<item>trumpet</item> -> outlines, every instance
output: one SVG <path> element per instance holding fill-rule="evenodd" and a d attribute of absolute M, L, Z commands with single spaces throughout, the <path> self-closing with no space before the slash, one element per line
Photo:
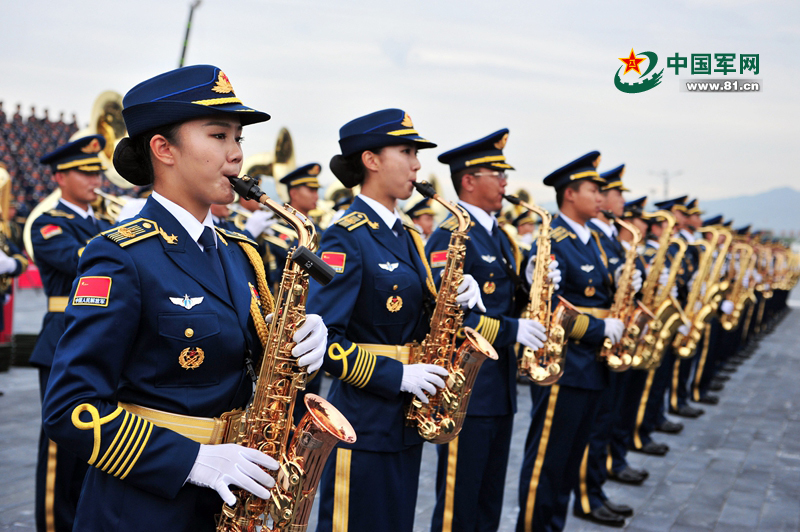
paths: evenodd
<path fill-rule="evenodd" d="M 98 188 L 94 188 L 94 192 L 105 201 L 101 207 L 105 214 L 115 222 L 118 220 L 122 208 L 127 202 L 127 198 L 123 199 L 105 192 Z"/>

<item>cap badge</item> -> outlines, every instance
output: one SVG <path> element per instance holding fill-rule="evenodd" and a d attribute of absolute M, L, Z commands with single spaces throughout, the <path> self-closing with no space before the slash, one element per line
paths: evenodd
<path fill-rule="evenodd" d="M 507 133 L 503 135 L 503 136 L 498 142 L 494 143 L 494 147 L 500 150 L 504 149 L 505 146 L 507 142 L 509 134 Z"/>
<path fill-rule="evenodd" d="M 97 153 L 101 151 L 100 141 L 96 138 L 94 138 L 85 146 L 80 150 L 84 153 Z"/>
<path fill-rule="evenodd" d="M 211 90 L 218 93 L 225 94 L 233 92 L 233 88 L 227 76 L 220 70 L 215 86 Z"/>
<path fill-rule="evenodd" d="M 310 176 L 316 176 L 320 174 L 321 169 L 319 165 L 315 165 L 307 171 Z"/>
<path fill-rule="evenodd" d="M 601 156 L 598 156 L 592 163 L 595 168 L 597 168 L 598 167 L 601 160 Z"/>
<path fill-rule="evenodd" d="M 408 128 L 412 128 L 414 127 L 410 116 L 408 113 L 405 113 L 404 119 L 402 120 L 401 125 Z"/>

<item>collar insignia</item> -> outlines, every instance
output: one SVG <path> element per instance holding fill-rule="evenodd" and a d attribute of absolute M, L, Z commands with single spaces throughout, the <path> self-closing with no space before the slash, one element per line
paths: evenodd
<path fill-rule="evenodd" d="M 386 262 L 388 263 L 379 263 L 379 267 L 390 272 L 394 271 L 399 265 L 399 263 L 392 263 Z"/>
<path fill-rule="evenodd" d="M 595 266 L 590 264 L 580 265 L 580 269 L 587 273 L 588 273 L 594 270 Z"/>
<path fill-rule="evenodd" d="M 184 307 L 187 310 L 189 310 L 203 302 L 204 297 L 190 297 L 185 294 L 183 298 L 177 297 L 171 297 L 169 298 L 172 303 L 176 305 Z"/>

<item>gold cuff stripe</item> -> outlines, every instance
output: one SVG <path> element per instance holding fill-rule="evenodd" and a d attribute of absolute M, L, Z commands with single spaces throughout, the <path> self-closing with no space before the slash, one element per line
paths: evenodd
<path fill-rule="evenodd" d="M 105 472 L 110 462 L 114 459 L 116 455 L 117 443 L 123 433 L 123 429 L 127 430 L 127 428 L 131 419 L 131 414 L 126 411 L 119 429 L 118 430 L 103 456 L 95 466 Z"/>
<path fill-rule="evenodd" d="M 446 486 L 445 503 L 443 515 L 442 532 L 452 532 L 452 527 L 454 500 L 454 495 L 456 484 L 456 473 L 458 453 L 458 436 L 448 444 L 448 455 L 446 479 Z"/>
<path fill-rule="evenodd" d="M 342 362 L 342 372 L 339 378 L 345 380 L 347 376 L 347 371 L 348 367 L 347 358 L 358 346 L 356 344 L 352 344 L 347 350 L 343 349 L 339 343 L 332 343 L 328 349 L 328 356 L 333 360 Z"/>
<path fill-rule="evenodd" d="M 22 268 L 22 272 L 24 272 L 27 268 L 29 264 L 28 260 L 23 256 L 19 254 L 15 254 L 11 257 L 13 258 L 21 263 Z"/>
<path fill-rule="evenodd" d="M 347 532 L 349 525 L 349 503 L 350 481 L 351 450 L 339 448 L 336 455 L 335 485 L 334 488 L 334 503 L 332 521 L 332 532 Z"/>
<path fill-rule="evenodd" d="M 56 169 L 58 171 L 70 169 L 78 167 L 85 165 L 98 164 L 102 165 L 102 160 L 96 156 L 78 160 L 75 160 L 57 165 Z"/>
<path fill-rule="evenodd" d="M 74 426 L 80 430 L 93 430 L 94 441 L 93 446 L 93 451 L 88 462 L 90 466 L 93 465 L 100 451 L 101 443 L 101 426 L 115 419 L 124 410 L 119 407 L 109 415 L 104 417 L 100 417 L 99 412 L 94 406 L 88 403 L 84 403 L 74 408 L 71 416 L 71 420 Z M 80 420 L 80 414 L 88 411 L 91 417 L 91 421 L 87 422 Z"/>
<path fill-rule="evenodd" d="M 362 348 L 358 347 L 355 363 L 354 364 L 351 373 L 342 379 L 345 382 L 359 388 L 363 388 L 367 383 L 371 377 L 376 363 L 376 356 Z"/>
<path fill-rule="evenodd" d="M 570 338 L 578 340 L 582 338 L 588 329 L 589 323 L 589 317 L 585 315 L 581 315 L 576 318 L 573 327 L 569 335 Z"/>
<path fill-rule="evenodd" d="M 118 476 L 117 472 L 121 461 L 127 456 L 129 448 L 134 438 L 138 435 L 143 419 L 137 416 L 132 416 L 131 423 L 129 423 L 123 438 L 117 446 L 115 452 L 116 458 L 108 471 L 109 474 L 114 474 L 114 476 Z"/>
<path fill-rule="evenodd" d="M 506 159 L 504 155 L 497 155 L 493 156 L 487 156 L 466 161 L 465 164 L 467 167 L 480 164 L 494 162 L 504 162 Z"/>
<path fill-rule="evenodd" d="M 581 313 L 601 319 L 604 319 L 610 316 L 610 309 L 603 308 L 597 307 L 586 307 L 576 306 L 576 309 L 580 311 Z"/>
<path fill-rule="evenodd" d="M 243 105 L 240 99 L 236 97 L 229 97 L 225 98 L 215 98 L 202 100 L 192 101 L 191 103 L 200 105 L 209 106 L 229 104 L 241 104 Z"/>
<path fill-rule="evenodd" d="M 499 332 L 500 322 L 498 319 L 492 318 L 482 315 L 476 328 L 474 329 L 479 333 L 490 343 L 494 343 Z"/>
<path fill-rule="evenodd" d="M 548 400 L 548 406 L 536 458 L 533 469 L 528 491 L 525 508 L 525 515 L 524 530 L 527 532 L 532 530 L 533 515 L 535 506 L 536 494 L 538 488 L 539 480 L 553 423 L 554 413 L 558 394 L 560 389 L 559 385 L 554 384 L 551 388 Z"/>
<path fill-rule="evenodd" d="M 147 433 L 144 438 L 144 440 L 138 450 L 130 465 L 125 471 L 120 478 L 125 479 L 133 467 L 137 462 L 141 454 L 146 446 L 150 436 L 152 432 L 153 424 L 151 423 L 148 428 Z"/>

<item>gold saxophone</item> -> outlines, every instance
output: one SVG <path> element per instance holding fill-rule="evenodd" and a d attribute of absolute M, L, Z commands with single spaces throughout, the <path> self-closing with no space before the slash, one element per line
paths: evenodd
<path fill-rule="evenodd" d="M 463 208 L 439 197 L 431 185 L 424 181 L 413 183 L 417 190 L 424 196 L 435 200 L 452 213 L 458 222 L 458 228 L 452 232 L 448 246 L 446 264 L 443 270 L 429 332 L 422 344 L 413 346 L 409 362 L 433 364 L 445 369 L 449 372 L 445 388 L 437 391 L 426 404 L 415 397 L 409 406 L 406 415 L 407 423 L 416 426 L 421 437 L 435 444 L 447 443 L 456 437 L 462 428 L 473 386 L 481 366 L 486 359 L 498 360 L 498 356 L 493 346 L 481 335 L 471 328 L 463 327 L 465 339 L 459 348 L 455 347 L 457 336 L 463 320 L 463 311 L 456 301 L 458 287 L 463 279 L 463 270 L 471 216 Z"/>
<path fill-rule="evenodd" d="M 658 367 L 678 328 L 685 320 L 681 306 L 670 293 L 677 280 L 681 262 L 688 246 L 684 240 L 670 236 L 677 222 L 675 216 L 667 210 L 661 210 L 651 214 L 645 213 L 644 218 L 663 218 L 666 224 L 659 239 L 659 247 L 651 263 L 643 284 L 641 302 L 647 309 L 655 309 L 652 313 L 656 316 L 648 322 L 647 331 L 642 334 L 632 357 L 632 367 L 636 369 L 650 370 Z M 679 248 L 672 258 L 667 284 L 659 285 L 661 273 L 666 265 L 666 259 L 669 248 L 673 243 Z"/>
<path fill-rule="evenodd" d="M 246 410 L 226 413 L 232 419 L 226 440 L 246 447 L 258 449 L 278 461 L 280 466 L 275 474 L 276 482 L 267 501 L 240 489 L 232 490 L 238 499 L 234 506 L 223 505 L 216 531 L 237 532 L 263 530 L 301 532 L 306 530 L 317 487 L 328 455 L 338 442 L 353 443 L 356 439 L 355 432 L 342 414 L 325 400 L 313 394 L 306 395 L 305 401 L 308 411 L 296 427 L 291 423 L 297 392 L 304 389 L 308 375 L 306 369 L 298 367 L 291 351 L 294 346 L 293 334 L 305 321 L 305 304 L 310 276 L 324 284 L 330 281 L 335 273 L 313 254 L 313 239 L 315 231 L 313 224 L 289 206 L 281 206 L 261 192 L 248 175 L 241 178 L 229 178 L 234 188 L 241 196 L 257 200 L 271 209 L 295 228 L 299 237 L 298 247 L 290 250 L 282 278 L 253 397 Z M 289 436 L 295 430 L 290 444 Z"/>
<path fill-rule="evenodd" d="M 642 234 L 635 226 L 624 220 L 617 219 L 616 223 L 629 231 L 633 236 L 630 248 L 626 250 L 625 258 L 614 299 L 610 311 L 610 317 L 620 319 L 625 326 L 625 331 L 618 344 L 613 344 L 609 338 L 605 338 L 604 342 L 599 354 L 600 359 L 605 361 L 612 371 L 621 372 L 630 368 L 633 363 L 633 359 L 640 337 L 648 332 L 648 323 L 655 317 L 651 311 L 640 302 L 635 301 L 636 293 L 633 289 L 632 282 L 633 274 L 636 269 L 637 249 L 642 239 Z"/>
<path fill-rule="evenodd" d="M 504 195 L 505 199 L 515 205 L 521 206 L 539 215 L 542 219 L 537 240 L 537 249 L 529 301 L 521 317 L 535 320 L 546 327 L 547 340 L 544 347 L 537 351 L 525 346 L 517 363 L 520 374 L 528 376 L 534 383 L 544 386 L 554 384 L 563 374 L 565 367 L 564 361 L 567 353 L 567 343 L 575 320 L 581 312 L 559 295 L 559 304 L 552 310 L 554 286 L 548 279 L 549 265 L 552 260 L 550 235 L 552 218 L 548 211 L 540 207 L 523 201 L 513 195 Z"/>
<path fill-rule="evenodd" d="M 734 281 L 729 298 L 734 304 L 733 312 L 729 315 L 723 315 L 720 319 L 722 327 L 727 331 L 735 329 L 738 325 L 742 317 L 745 306 L 750 299 L 749 292 L 744 286 L 744 280 L 751 277 L 751 272 L 755 266 L 757 258 L 755 255 L 753 246 L 743 242 L 737 242 L 732 245 L 733 252 L 738 259 L 739 271 Z M 733 260 L 732 258 L 731 270 L 733 270 Z"/>

